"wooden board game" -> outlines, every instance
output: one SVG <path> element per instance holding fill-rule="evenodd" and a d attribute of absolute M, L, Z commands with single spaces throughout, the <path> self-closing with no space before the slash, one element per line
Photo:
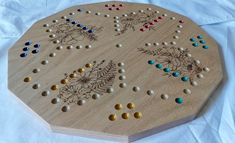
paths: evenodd
<path fill-rule="evenodd" d="M 15 44 L 9 51 L 8 85 L 10 92 L 53 131 L 122 142 L 130 142 L 150 135 L 194 119 L 213 92 L 222 80 L 223 74 L 218 46 L 215 41 L 211 38 L 200 28 L 189 19 L 183 16 L 153 5 L 121 2 L 105 2 L 93 4 L 74 6 L 36 22 Z"/>

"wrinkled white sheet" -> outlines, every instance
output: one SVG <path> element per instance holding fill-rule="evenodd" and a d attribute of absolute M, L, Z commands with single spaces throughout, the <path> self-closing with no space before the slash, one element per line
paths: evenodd
<path fill-rule="evenodd" d="M 210 99 L 207 105 L 200 114 L 197 119 L 193 121 L 137 141 L 135 143 L 235 143 L 235 70 L 235 0 L 139 0 L 128 1 L 131 2 L 152 3 L 184 15 L 192 19 L 205 30 L 218 42 L 221 47 L 221 54 L 224 61 L 225 78 L 221 85 Z M 40 19 L 50 15 L 71 6 L 93 2 L 101 2 L 97 0 L 86 1 L 72 0 L 0 0 L 0 106 L 0 143 L 92 143 L 111 143 L 111 141 L 107 141 L 91 139 L 75 136 L 66 135 L 57 133 L 52 133 L 19 103 L 7 93 L 7 51 L 33 23 Z"/>

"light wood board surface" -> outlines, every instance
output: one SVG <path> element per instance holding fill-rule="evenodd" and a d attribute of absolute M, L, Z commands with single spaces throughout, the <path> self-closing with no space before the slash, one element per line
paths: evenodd
<path fill-rule="evenodd" d="M 9 51 L 9 68 L 8 72 L 9 90 L 21 101 L 47 123 L 53 131 L 103 139 L 116 140 L 122 142 L 130 142 L 191 120 L 195 117 L 221 81 L 223 74 L 218 46 L 206 33 L 189 19 L 185 17 L 153 5 L 119 2 L 106 2 L 94 4 L 75 6 L 62 11 L 37 22 L 21 37 Z"/>

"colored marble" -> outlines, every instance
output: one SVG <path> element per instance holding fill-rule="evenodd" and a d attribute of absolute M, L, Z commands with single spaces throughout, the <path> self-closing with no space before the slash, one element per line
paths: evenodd
<path fill-rule="evenodd" d="M 181 98 L 176 98 L 175 101 L 176 103 L 181 104 L 184 102 L 183 98 L 179 97 Z"/>
<path fill-rule="evenodd" d="M 181 80 L 186 82 L 187 80 L 188 82 L 189 78 L 188 76 L 183 76 L 181 79 Z"/>
<path fill-rule="evenodd" d="M 162 69 L 163 65 L 161 64 L 156 64 L 156 68 L 161 69 Z"/>
<path fill-rule="evenodd" d="M 24 51 L 28 51 L 30 49 L 28 47 L 24 47 L 23 50 Z"/>
<path fill-rule="evenodd" d="M 35 49 L 31 52 L 34 54 L 39 53 L 39 50 L 37 49 Z"/>
<path fill-rule="evenodd" d="M 174 72 L 171 74 L 175 77 L 179 77 L 180 73 L 178 72 Z"/>
<path fill-rule="evenodd" d="M 80 27 L 81 27 L 81 24 L 78 24 L 75 26 Z"/>
<path fill-rule="evenodd" d="M 88 33 L 93 33 L 93 30 L 88 30 Z"/>
<path fill-rule="evenodd" d="M 206 43 L 205 40 L 201 40 L 199 41 L 201 44 L 205 44 Z"/>
<path fill-rule="evenodd" d="M 27 55 L 27 53 L 22 53 L 21 52 L 20 57 L 26 57 Z"/>
<path fill-rule="evenodd" d="M 25 44 L 25 46 L 28 46 L 32 44 L 32 42 L 31 41 L 27 41 Z"/>
<path fill-rule="evenodd" d="M 36 44 L 35 43 L 34 48 L 39 48 L 40 46 L 40 44 Z"/>
<path fill-rule="evenodd" d="M 191 43 L 192 42 L 196 42 L 196 39 L 194 38 L 190 38 Z"/>
<path fill-rule="evenodd" d="M 78 23 L 75 21 L 70 22 L 73 24 L 74 24 Z"/>
<path fill-rule="evenodd" d="M 203 39 L 203 36 L 202 35 L 198 35 L 197 38 L 199 39 Z"/>
<path fill-rule="evenodd" d="M 171 71 L 170 68 L 165 68 L 163 69 L 165 73 L 166 71 L 167 73 Z"/>
<path fill-rule="evenodd" d="M 194 47 L 198 47 L 200 45 L 198 43 L 194 43 L 192 44 Z"/>
<path fill-rule="evenodd" d="M 205 49 L 208 49 L 210 47 L 206 45 L 203 45 L 204 50 Z"/>
<path fill-rule="evenodd" d="M 152 65 L 156 62 L 154 60 L 150 60 L 149 59 L 148 64 Z"/>

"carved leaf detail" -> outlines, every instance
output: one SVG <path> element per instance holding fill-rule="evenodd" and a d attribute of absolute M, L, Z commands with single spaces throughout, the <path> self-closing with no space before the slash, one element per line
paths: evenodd
<path fill-rule="evenodd" d="M 113 84 L 115 78 L 116 72 L 116 64 L 111 60 L 107 65 L 103 65 L 106 63 L 105 62 L 104 60 L 99 63 L 94 62 L 93 67 L 89 70 L 82 74 L 78 73 L 76 73 L 78 71 L 73 71 L 73 72 L 80 76 L 78 76 L 74 78 L 70 78 L 68 75 L 70 74 L 65 74 L 65 78 L 68 79 L 68 83 L 59 89 L 59 94 L 56 96 L 61 99 L 62 99 L 63 102 L 68 104 L 72 103 L 76 103 L 80 100 L 86 100 L 88 99 L 95 93 L 102 95 L 107 92 L 107 88 L 111 87 Z"/>
<path fill-rule="evenodd" d="M 105 92 L 108 87 L 112 86 L 113 83 L 115 78 L 116 72 L 116 64 L 111 61 L 110 61 L 108 65 L 100 70 L 98 71 L 97 72 L 97 76 L 95 82 L 91 83 L 91 87 L 94 91 L 101 92 L 99 91 Z"/>
<path fill-rule="evenodd" d="M 196 64 L 195 60 L 193 57 L 189 56 L 186 56 L 189 54 L 189 50 L 188 49 L 180 50 L 179 48 L 173 47 L 160 47 L 156 49 L 155 49 L 137 48 L 138 51 L 147 55 L 157 57 L 155 58 L 156 62 L 161 64 L 165 67 L 169 67 L 170 68 L 172 72 L 180 72 L 181 75 L 186 75 L 190 77 L 190 80 L 194 80 L 192 79 L 198 74 L 202 72 L 202 65 L 200 65 Z M 164 75 L 172 76 L 171 75 L 171 73 L 164 73 Z"/>

